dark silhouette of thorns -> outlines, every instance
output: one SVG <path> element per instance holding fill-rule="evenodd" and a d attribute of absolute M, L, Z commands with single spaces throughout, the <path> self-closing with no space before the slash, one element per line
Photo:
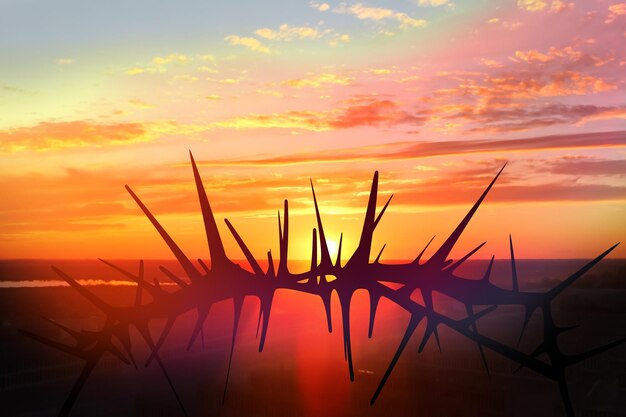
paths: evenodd
<path fill-rule="evenodd" d="M 466 227 L 502 172 L 502 168 L 452 233 L 428 260 L 421 262 L 426 247 L 412 262 L 401 264 L 385 264 L 380 262 L 383 246 L 374 261 L 370 261 L 374 232 L 391 200 L 377 213 L 378 171 L 374 175 L 359 243 L 353 253 L 342 266 L 341 238 L 336 260 L 331 259 L 321 215 L 312 181 L 311 187 L 317 223 L 312 232 L 312 249 L 310 269 L 303 273 L 291 273 L 288 267 L 289 218 L 288 201 L 284 201 L 284 215 L 278 214 L 278 230 L 280 246 L 278 268 L 274 269 L 272 253 L 268 252 L 268 269 L 263 270 L 231 222 L 225 218 L 226 224 L 249 263 L 252 271 L 245 270 L 228 258 L 195 161 L 190 154 L 211 260 L 211 269 L 199 259 L 203 271 L 199 271 L 134 192 L 126 185 L 127 190 L 164 240 L 184 271 L 186 280 L 161 267 L 161 271 L 179 287 L 173 292 L 164 291 L 155 279 L 154 285 L 145 281 L 143 262 L 139 263 L 139 272 L 135 274 L 103 260 L 106 264 L 138 283 L 134 305 L 125 307 L 112 307 L 80 285 L 76 280 L 53 266 L 56 273 L 105 314 L 106 320 L 101 330 L 94 332 L 78 332 L 49 320 L 75 339 L 75 345 L 69 346 L 26 331 L 21 332 L 35 340 L 85 360 L 84 367 L 58 416 L 67 416 L 89 376 L 105 352 L 111 353 L 127 364 L 137 365 L 132 353 L 129 331 L 132 325 L 139 331 L 151 351 L 145 366 L 157 361 L 184 414 L 185 409 L 159 355 L 159 351 L 178 317 L 187 311 L 197 310 L 197 318 L 187 349 L 191 348 L 202 330 L 212 305 L 223 300 L 233 300 L 234 324 L 223 398 L 225 402 L 235 342 L 244 299 L 252 295 L 261 301 L 257 329 L 260 334 L 259 351 L 264 350 L 274 294 L 278 289 L 287 289 L 320 296 L 324 306 L 329 332 L 333 331 L 331 317 L 331 294 L 335 291 L 340 302 L 344 351 L 350 380 L 354 380 L 350 322 L 350 309 L 352 297 L 357 290 L 366 289 L 370 300 L 368 337 L 372 338 L 379 299 L 386 298 L 410 313 L 410 320 L 404 335 L 371 400 L 372 406 L 381 393 L 407 343 L 422 320 L 426 320 L 426 327 L 418 349 L 422 351 L 432 336 L 440 346 L 438 327 L 443 325 L 459 333 L 477 344 L 485 369 L 489 372 L 484 350 L 490 349 L 527 368 L 558 383 L 566 414 L 570 417 L 574 415 L 565 376 L 568 367 L 625 342 L 626 338 L 574 355 L 566 355 L 560 350 L 557 340 L 560 334 L 571 329 L 558 327 L 552 317 L 552 300 L 610 253 L 618 244 L 611 247 L 546 293 L 520 291 L 512 239 L 509 235 L 512 272 L 512 290 L 507 290 L 494 285 L 490 281 L 493 257 L 481 280 L 469 280 L 456 275 L 456 269 L 482 247 L 483 243 L 454 263 L 447 258 Z M 543 320 L 543 338 L 534 351 L 529 354 L 478 333 L 477 320 L 493 311 L 500 305 L 521 305 L 525 310 L 525 318 L 519 340 L 535 310 L 540 310 Z M 434 310 L 433 292 L 443 293 L 465 305 L 467 316 L 462 319 L 453 319 Z M 156 341 L 149 329 L 149 321 L 162 318 L 167 322 Z M 420 290 L 424 301 L 423 305 L 411 300 L 414 290 Z M 382 284 L 382 280 L 402 284 L 398 290 Z M 143 303 L 142 296 L 143 291 L 150 293 L 152 301 Z M 547 362 L 538 358 L 542 353 L 548 356 Z M 335 280 L 327 281 L 325 276 L 334 276 Z M 475 312 L 478 306 L 491 306 Z"/>

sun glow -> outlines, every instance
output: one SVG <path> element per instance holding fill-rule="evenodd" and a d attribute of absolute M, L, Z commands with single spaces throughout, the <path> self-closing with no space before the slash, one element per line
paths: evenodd
<path fill-rule="evenodd" d="M 330 238 L 326 238 L 326 240 L 328 247 L 329 253 L 331 257 L 331 259 L 335 260 L 337 256 L 339 245 L 338 241 Z"/>

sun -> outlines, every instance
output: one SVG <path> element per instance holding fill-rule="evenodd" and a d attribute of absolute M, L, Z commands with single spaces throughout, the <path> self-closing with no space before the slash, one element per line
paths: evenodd
<path fill-rule="evenodd" d="M 326 239 L 329 252 L 331 259 L 336 259 L 339 246 L 339 244 L 337 240 L 328 238 Z"/>

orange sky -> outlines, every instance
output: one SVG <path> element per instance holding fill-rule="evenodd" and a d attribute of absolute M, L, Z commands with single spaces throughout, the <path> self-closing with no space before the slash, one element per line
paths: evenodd
<path fill-rule="evenodd" d="M 340 2 L 227 2 L 218 6 L 191 1 L 184 7 L 110 1 L 88 10 L 71 0 L 57 6 L 0 5 L 3 63 L 0 67 L 0 250 L 1 258 L 170 258 L 168 250 L 123 188 L 128 183 L 191 257 L 208 257 L 188 153 L 193 152 L 218 219 L 229 217 L 258 258 L 278 246 L 276 213 L 285 198 L 290 201 L 293 258 L 308 258 L 314 218 L 309 179 L 313 179 L 329 237 L 337 241 L 342 231 L 346 250 L 356 246 L 373 171 L 380 171 L 380 207 L 393 192 L 394 198 L 377 232 L 374 250 L 387 244 L 382 260 L 414 257 L 434 234 L 441 243 L 507 160 L 508 165 L 452 255 L 457 257 L 485 240 L 489 241 L 476 257 L 508 257 L 508 233 L 513 235 L 519 258 L 591 258 L 626 237 L 626 31 L 626 4 L 601 0 L 576 2 L 525 0 L 501 2 L 497 8 L 487 1 Z M 223 223 L 226 247 L 233 259 L 242 257 Z M 612 252 L 611 257 L 626 257 L 626 243 Z"/>

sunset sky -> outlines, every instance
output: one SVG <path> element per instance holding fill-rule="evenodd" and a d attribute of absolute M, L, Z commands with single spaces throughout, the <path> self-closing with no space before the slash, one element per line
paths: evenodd
<path fill-rule="evenodd" d="M 591 258 L 620 241 L 624 242 L 610 256 L 626 258 L 626 4 L 612 0 L 559 1 L 539 0 L 421 0 L 345 2 L 269 1 L 26 1 L 0 0 L 0 258 L 169 258 L 169 251 L 123 187 L 128 183 L 191 257 L 209 257 L 188 157 L 192 150 L 232 258 L 243 258 L 221 219 L 228 217 L 258 257 L 278 248 L 276 213 L 285 198 L 290 202 L 292 258 L 307 259 L 315 220 L 308 178 L 313 180 L 329 237 L 336 242 L 343 231 L 346 250 L 356 246 L 374 170 L 380 171 L 380 208 L 393 192 L 393 200 L 377 230 L 374 252 L 387 243 L 382 259 L 414 258 L 433 235 L 441 243 L 507 160 L 508 165 L 455 250 L 455 258 L 486 240 L 488 244 L 475 256 L 508 258 L 508 233 L 512 233 L 519 258 Z"/>

